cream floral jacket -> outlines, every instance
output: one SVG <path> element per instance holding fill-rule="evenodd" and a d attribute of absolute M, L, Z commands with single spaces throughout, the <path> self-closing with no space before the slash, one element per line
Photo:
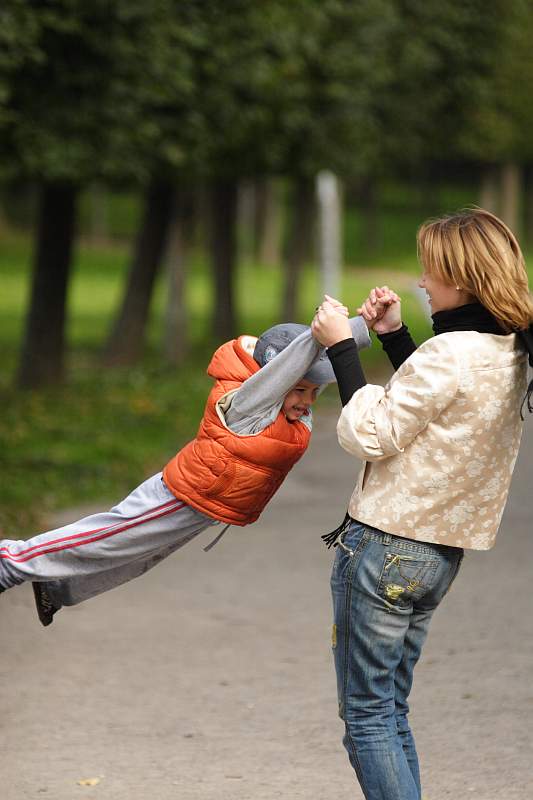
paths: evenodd
<path fill-rule="evenodd" d="M 515 334 L 504 336 L 466 331 L 443 333 L 427 341 L 404 362 L 385 387 L 369 384 L 357 391 L 343 409 L 337 427 L 338 438 L 342 447 L 365 462 L 349 505 L 350 517 L 389 533 L 422 541 L 481 550 L 489 549 L 494 543 L 505 504 L 521 438 L 520 404 L 526 389 L 527 359 L 517 342 Z"/>

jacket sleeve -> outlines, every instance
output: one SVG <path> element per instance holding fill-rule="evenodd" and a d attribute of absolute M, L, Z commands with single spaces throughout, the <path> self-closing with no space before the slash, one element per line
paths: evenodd
<path fill-rule="evenodd" d="M 458 387 L 459 365 L 450 343 L 445 336 L 440 336 L 425 343 L 410 357 L 393 377 L 387 387 L 368 384 L 357 391 L 343 409 L 337 426 L 338 442 L 348 452 L 365 461 L 376 461 L 391 457 L 403 451 L 429 423 L 438 417 L 456 396 Z"/>
<path fill-rule="evenodd" d="M 230 406 L 225 411 L 225 421 L 229 429 L 241 435 L 251 435 L 261 431 L 276 419 L 285 397 L 290 390 L 306 373 L 324 350 L 313 337 L 309 328 L 292 341 L 283 351 L 242 384 L 232 397 Z M 358 349 L 370 346 L 371 342 L 366 325 L 362 317 L 350 318 L 350 327 Z"/>

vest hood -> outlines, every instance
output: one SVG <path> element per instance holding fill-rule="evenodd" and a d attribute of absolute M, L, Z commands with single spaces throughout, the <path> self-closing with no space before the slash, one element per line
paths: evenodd
<path fill-rule="evenodd" d="M 257 338 L 245 335 L 223 344 L 216 350 L 207 369 L 207 373 L 217 380 L 242 382 L 260 369 L 260 367 L 251 354 Z"/>

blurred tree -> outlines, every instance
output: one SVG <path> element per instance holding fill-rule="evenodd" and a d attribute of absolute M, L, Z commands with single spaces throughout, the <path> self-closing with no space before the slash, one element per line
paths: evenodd
<path fill-rule="evenodd" d="M 149 308 L 155 282 L 167 242 L 167 238 L 171 221 L 175 195 L 174 184 L 169 180 L 152 178 L 144 195 L 144 206 L 139 229 L 137 233 L 132 261 L 126 283 L 122 302 L 112 328 L 106 348 L 105 361 L 107 365 L 122 365 L 135 363 L 141 354 Z"/>
<path fill-rule="evenodd" d="M 487 15 L 485 5 L 479 2 L 480 17 L 475 27 L 477 38 L 476 56 L 482 65 L 471 82 L 471 90 L 462 115 L 464 124 L 460 127 L 456 145 L 458 153 L 481 164 L 482 172 L 482 187 L 481 202 L 487 202 L 515 231 L 519 232 L 523 171 L 526 166 L 526 178 L 533 161 L 533 144 L 530 133 L 533 122 L 533 108 L 530 95 L 533 82 L 533 52 L 531 45 L 533 34 L 533 7 L 528 0 L 513 0 L 509 4 L 499 0 L 491 5 L 491 13 Z M 532 201 L 527 200 L 526 210 Z"/>
<path fill-rule="evenodd" d="M 165 257 L 167 277 L 167 288 L 163 354 L 170 364 L 177 365 L 182 362 L 187 352 L 189 343 L 188 328 L 188 316 L 186 300 L 186 280 L 194 238 L 197 215 L 198 198 L 193 191 L 182 185 L 175 196 L 171 225 L 167 242 Z"/>
<path fill-rule="evenodd" d="M 291 181 L 291 191 L 289 195 L 290 208 L 288 216 L 289 227 L 284 259 L 284 284 L 282 314 L 282 320 L 292 321 L 298 318 L 298 293 L 301 274 L 305 262 L 309 259 L 314 243 L 314 231 L 316 219 L 316 209 L 315 186 L 313 178 L 302 176 L 297 178 L 293 177 Z M 308 309 L 309 316 L 312 309 Z"/>
<path fill-rule="evenodd" d="M 156 92 L 146 114 L 158 132 L 154 158 L 158 171 L 189 186 L 195 182 L 206 184 L 211 195 L 209 204 L 210 256 L 213 271 L 214 303 L 213 334 L 218 339 L 227 339 L 235 334 L 235 286 L 237 187 L 242 178 L 268 173 L 274 170 L 281 131 L 273 129 L 274 107 L 277 86 L 276 71 L 279 55 L 275 44 L 279 31 L 280 15 L 288 16 L 286 5 L 279 0 L 269 0 L 263 4 L 242 0 L 229 4 L 216 0 L 188 0 L 173 7 L 169 24 L 186 33 L 180 44 L 187 61 L 187 94 L 183 93 L 181 85 L 170 82 L 162 97 Z M 113 336 L 108 351 L 114 360 L 134 358 L 133 343 L 125 345 L 123 336 Z"/>
<path fill-rule="evenodd" d="M 378 102 L 379 136 L 382 143 L 381 162 L 386 170 L 396 166 L 420 164 L 431 159 L 446 161 L 457 155 L 457 136 L 469 114 L 468 109 L 475 96 L 480 90 L 479 80 L 485 73 L 499 28 L 495 14 L 500 0 L 496 0 L 489 12 L 483 0 L 445 0 L 392 0 L 395 11 L 394 31 L 387 43 L 389 50 L 388 57 L 393 66 L 387 86 Z"/>
<path fill-rule="evenodd" d="M 391 66 L 386 83 L 375 97 L 375 134 L 379 147 L 379 155 L 362 185 L 371 200 L 366 204 L 367 240 L 372 243 L 377 214 L 376 184 L 383 177 L 398 175 L 409 181 L 427 181 L 434 167 L 445 169 L 447 164 L 472 160 L 472 150 L 467 155 L 466 148 L 471 147 L 472 109 L 486 90 L 487 77 L 505 13 L 502 0 L 495 0 L 489 10 L 483 0 L 445 0 L 391 0 L 394 16 L 391 33 L 384 45 L 383 57 Z M 433 184 L 429 191 L 435 192 Z"/>
<path fill-rule="evenodd" d="M 147 155 L 153 152 L 158 132 L 145 110 L 149 101 L 181 73 L 174 41 L 178 32 L 169 22 L 172 0 L 155 0 L 151 3 L 99 0 L 88 4 L 80 0 L 51 0 L 47 2 L 6 0 L 2 9 L 2 37 L 7 43 L 7 54 L 0 61 L 0 161 L 4 174 L 37 180 L 41 185 L 33 286 L 19 373 L 20 386 L 31 387 L 59 380 L 63 374 L 65 307 L 75 221 L 75 199 L 78 186 L 96 178 L 111 180 L 146 180 L 153 165 Z M 44 294 L 39 288 L 46 284 L 57 285 Z M 56 242 L 52 249 L 48 243 L 55 234 Z M 18 38 L 24 44 L 19 51 Z M 172 53 L 172 70 L 168 54 Z"/>
<path fill-rule="evenodd" d="M 259 264 L 267 266 L 278 265 L 280 261 L 281 243 L 281 203 L 282 199 L 279 182 L 271 178 L 262 177 L 255 180 L 253 185 L 255 201 L 253 227 L 255 251 L 255 258 Z"/>
<path fill-rule="evenodd" d="M 239 0 L 231 4 L 216 0 L 198 4 L 194 24 L 196 35 L 193 45 L 195 72 L 195 98 L 187 131 L 191 170 L 210 186 L 210 243 L 214 285 L 214 334 L 217 339 L 227 339 L 235 334 L 237 327 L 235 316 L 235 266 L 236 258 L 237 188 L 242 179 L 268 175 L 280 168 L 279 151 L 286 133 L 279 119 L 278 110 L 281 79 L 280 68 L 284 58 L 283 35 L 295 12 L 295 8 L 281 0 L 272 0 L 259 4 L 251 0 Z"/>
<path fill-rule="evenodd" d="M 380 107 L 384 91 L 391 82 L 394 68 L 391 38 L 397 30 L 396 11 L 392 0 L 363 0 L 356 4 L 348 0 L 298 0 L 291 5 L 292 15 L 283 28 L 280 46 L 284 49 L 279 71 L 277 99 L 278 125 L 284 134 L 280 142 L 280 163 L 282 172 L 289 177 L 293 185 L 285 261 L 284 314 L 294 318 L 302 264 L 309 255 L 309 242 L 313 229 L 314 177 L 321 169 L 328 169 L 348 180 L 369 176 L 379 163 L 383 147 Z"/>

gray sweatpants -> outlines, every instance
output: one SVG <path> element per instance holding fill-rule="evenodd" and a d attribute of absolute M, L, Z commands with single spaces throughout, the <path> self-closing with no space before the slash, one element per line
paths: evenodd
<path fill-rule="evenodd" d="M 142 574 L 210 526 L 221 523 L 195 510 L 174 496 L 163 483 L 161 472 L 144 482 L 120 503 L 109 511 L 95 514 L 63 527 L 40 534 L 28 540 L 0 540 L 0 588 L 6 589 L 26 581 L 45 582 L 47 592 L 55 606 L 73 605 L 122 584 Z"/>

